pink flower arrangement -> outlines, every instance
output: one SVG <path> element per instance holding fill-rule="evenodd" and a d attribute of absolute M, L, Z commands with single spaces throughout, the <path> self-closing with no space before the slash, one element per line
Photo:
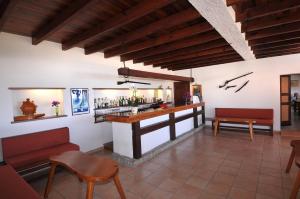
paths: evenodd
<path fill-rule="evenodd" d="M 60 103 L 59 101 L 54 101 L 56 100 L 52 101 L 52 107 L 58 107 Z"/>

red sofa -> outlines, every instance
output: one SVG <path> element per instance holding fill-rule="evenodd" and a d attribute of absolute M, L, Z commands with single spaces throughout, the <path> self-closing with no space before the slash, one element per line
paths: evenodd
<path fill-rule="evenodd" d="M 27 184 L 23 178 L 19 175 L 16 172 L 11 166 L 7 165 L 3 166 L 0 166 L 0 180 L 1 178 L 0 185 L 0 198 L 5 199 L 41 199 L 41 197 L 33 190 L 31 186 Z"/>
<path fill-rule="evenodd" d="M 274 116 L 273 109 L 261 109 L 243 108 L 215 108 L 215 117 L 218 118 L 237 118 L 248 119 L 252 119 L 256 120 L 254 125 L 259 126 L 267 126 L 270 128 L 268 129 L 271 134 L 273 134 L 273 118 Z M 227 126 L 223 126 L 221 127 L 225 127 Z M 230 123 L 232 122 L 227 122 Z"/>
<path fill-rule="evenodd" d="M 50 156 L 59 154 L 66 151 L 79 150 L 79 146 L 70 142 L 69 137 L 69 128 L 66 127 L 62 128 L 50 130 L 28 134 L 10 137 L 2 138 L 2 142 L 3 158 L 6 163 L 12 166 L 15 170 L 19 171 L 28 169 L 44 163 L 47 163 Z"/>

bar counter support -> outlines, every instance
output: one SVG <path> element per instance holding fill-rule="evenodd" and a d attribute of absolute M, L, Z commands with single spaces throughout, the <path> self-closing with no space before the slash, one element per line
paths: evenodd
<path fill-rule="evenodd" d="M 198 111 L 197 108 L 193 108 L 193 113 L 175 118 L 175 113 L 169 113 L 169 120 L 155 124 L 145 127 L 141 128 L 140 125 L 140 121 L 132 123 L 132 135 L 133 151 L 133 155 L 134 159 L 138 159 L 142 157 L 141 140 L 141 135 L 146 134 L 167 126 L 169 126 L 170 130 L 170 141 L 172 141 L 176 139 L 176 130 L 175 126 L 176 122 L 179 122 L 193 117 L 194 121 L 194 127 L 195 129 L 199 127 L 198 120 L 198 115 L 202 114 L 202 122 L 204 125 L 205 119 L 205 110 L 203 105 L 201 111 Z"/>
<path fill-rule="evenodd" d="M 132 123 L 132 129 L 133 135 L 132 133 L 133 152 L 133 156 L 136 160 L 137 159 L 141 158 L 142 155 L 141 150 L 141 135 L 140 130 L 141 130 L 140 126 L 140 122 L 134 122 L 136 123 Z"/>
<path fill-rule="evenodd" d="M 205 124 L 205 105 L 203 105 L 201 106 L 202 116 L 202 124 Z"/>

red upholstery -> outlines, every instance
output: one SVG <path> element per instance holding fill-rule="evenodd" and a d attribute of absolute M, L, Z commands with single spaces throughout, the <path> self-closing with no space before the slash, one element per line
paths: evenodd
<path fill-rule="evenodd" d="M 272 130 L 273 122 L 273 109 L 261 109 L 241 108 L 215 108 L 215 116 L 219 118 L 234 118 L 251 119 L 255 120 L 255 125 L 263 125 L 270 126 Z M 227 122 L 230 123 L 232 122 Z"/>
<path fill-rule="evenodd" d="M 69 130 L 66 126 L 65 128 L 56 129 L 45 131 L 10 137 L 4 138 L 2 139 L 3 155 L 4 159 L 18 155 L 42 149 L 51 147 L 62 144 L 69 143 Z"/>
<path fill-rule="evenodd" d="M 216 108 L 215 111 L 215 116 L 218 117 L 230 117 L 234 118 L 259 119 L 273 120 L 273 109 L 260 109 L 234 108 Z"/>
<path fill-rule="evenodd" d="M 41 197 L 24 181 L 22 177 L 20 177 L 12 167 L 8 165 L 6 165 L 0 167 L 0 180 L 1 178 L 0 185 L 0 198 L 7 199 L 41 199 Z"/>
<path fill-rule="evenodd" d="M 65 151 L 75 150 L 79 150 L 79 146 L 69 142 L 69 129 L 67 127 L 45 131 L 28 134 L 10 137 L 2 138 L 3 159 L 17 170 L 18 170 L 30 167 L 42 162 L 47 162 L 49 157 L 53 155 L 61 153 Z"/>
<path fill-rule="evenodd" d="M 27 168 L 28 165 L 32 166 L 39 165 L 39 164 L 47 162 L 49 157 L 53 155 L 57 155 L 61 153 L 66 151 L 79 150 L 79 146 L 71 143 L 65 143 L 67 144 L 58 145 L 50 148 L 40 149 L 42 150 L 31 151 L 31 152 L 16 156 L 5 159 L 6 163 L 7 163 L 14 167 L 15 169 L 20 170 Z"/>

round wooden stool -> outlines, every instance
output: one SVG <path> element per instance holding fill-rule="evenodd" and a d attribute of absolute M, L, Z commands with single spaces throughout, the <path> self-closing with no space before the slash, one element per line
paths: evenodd
<path fill-rule="evenodd" d="M 94 186 L 95 182 L 107 182 L 113 179 L 121 198 L 122 199 L 126 199 L 126 197 L 120 182 L 118 175 L 119 167 L 118 169 L 118 164 L 114 161 L 108 158 L 89 155 L 79 151 L 69 151 L 56 156 L 50 157 L 51 167 L 45 192 L 44 197 L 47 198 L 50 191 L 54 176 L 56 167 L 60 165 L 64 167 L 77 175 L 79 179 L 87 182 L 87 186 L 86 199 L 93 199 Z"/>
<path fill-rule="evenodd" d="M 300 168 L 300 140 L 293 140 L 291 143 L 291 145 L 293 148 L 290 158 L 288 166 L 286 171 L 289 172 L 289 171 L 291 167 L 289 164 L 292 164 L 293 160 L 295 160 L 295 163 L 298 168 Z M 295 199 L 297 198 L 297 194 L 300 187 L 300 170 L 299 170 L 296 177 L 293 187 L 291 192 L 290 199 Z"/>
<path fill-rule="evenodd" d="M 290 143 L 291 148 L 292 146 L 292 151 L 286 168 L 286 173 L 289 173 L 290 170 L 295 157 L 295 147 L 296 145 L 300 145 L 300 140 L 292 140 Z"/>

